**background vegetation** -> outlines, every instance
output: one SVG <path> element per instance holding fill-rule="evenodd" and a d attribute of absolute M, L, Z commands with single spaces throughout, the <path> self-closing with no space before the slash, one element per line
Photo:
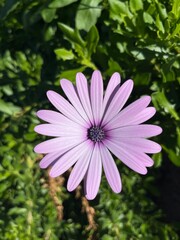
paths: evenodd
<path fill-rule="evenodd" d="M 158 240 L 179 239 L 180 231 L 180 142 L 180 40 L 180 5 L 179 0 L 96 0 L 1 0 L 0 5 L 0 153 L 0 240 L 28 240 L 32 239 L 57 240 L 89 239 L 114 240 Z M 83 71 L 89 79 L 92 71 L 97 68 L 102 71 L 105 85 L 111 74 L 115 71 L 121 73 L 123 81 L 129 78 L 134 79 L 135 87 L 130 102 L 145 94 L 151 95 L 153 103 L 157 110 L 156 116 L 150 121 L 163 127 L 163 134 L 154 140 L 162 144 L 163 152 L 154 156 L 155 164 L 146 176 L 141 176 L 131 171 L 117 160 L 117 164 L 122 175 L 123 187 L 122 193 L 118 195 L 112 193 L 103 177 L 98 197 L 93 201 L 88 202 L 83 196 L 81 185 L 73 194 L 66 191 L 66 183 L 69 173 L 55 179 L 48 178 L 48 171 L 40 170 L 38 164 L 41 157 L 33 152 L 33 147 L 44 139 L 33 131 L 34 126 L 40 122 L 34 114 L 39 109 L 52 108 L 46 97 L 46 90 L 53 89 L 61 93 L 58 80 L 64 76 L 74 82 L 76 72 Z"/>

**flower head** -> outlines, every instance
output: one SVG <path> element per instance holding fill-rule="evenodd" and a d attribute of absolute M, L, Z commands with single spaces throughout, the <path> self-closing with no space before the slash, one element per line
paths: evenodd
<path fill-rule="evenodd" d="M 81 73 L 77 73 L 76 78 L 76 87 L 69 80 L 63 79 L 60 82 L 61 86 L 69 101 L 54 91 L 48 91 L 47 96 L 49 100 L 58 111 L 44 110 L 37 111 L 37 116 L 48 123 L 39 125 L 35 127 L 35 132 L 48 136 L 55 137 L 55 138 L 42 142 L 35 147 L 35 152 L 46 154 L 40 163 L 40 168 L 46 168 L 51 165 L 50 177 L 56 177 L 62 174 L 74 165 L 73 169 L 68 180 L 67 187 L 69 191 L 73 191 L 80 183 L 84 178 L 85 192 L 87 199 L 94 199 L 97 194 L 99 187 L 103 168 L 108 182 L 114 192 L 119 193 L 122 188 L 120 175 L 111 153 L 112 153 L 131 169 L 141 174 L 147 174 L 147 167 L 153 166 L 153 161 L 146 153 L 156 153 L 161 151 L 161 146 L 153 141 L 145 139 L 159 134 L 163 131 L 159 126 L 147 124 L 141 124 L 153 116 L 156 112 L 154 107 L 147 107 L 152 99 L 148 96 L 144 96 L 123 108 L 127 101 L 133 89 L 133 80 L 128 80 L 120 86 L 120 76 L 117 72 L 113 74 L 104 93 L 102 76 L 100 72 L 97 70 L 93 72 L 90 87 L 85 76 Z"/>

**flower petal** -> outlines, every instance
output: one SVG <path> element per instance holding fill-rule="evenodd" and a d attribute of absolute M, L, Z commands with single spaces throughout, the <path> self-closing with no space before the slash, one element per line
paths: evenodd
<path fill-rule="evenodd" d="M 120 175 L 116 165 L 112 156 L 106 147 L 102 144 L 100 144 L 100 149 L 102 161 L 103 166 L 106 177 L 109 184 L 114 192 L 117 193 L 121 192 L 122 186 Z"/>
<path fill-rule="evenodd" d="M 86 171 L 83 181 L 83 186 L 84 194 L 86 197 L 87 193 L 87 171 Z"/>
<path fill-rule="evenodd" d="M 139 113 L 145 108 L 148 106 L 151 100 L 151 97 L 149 96 L 144 96 L 139 99 L 135 101 L 126 107 L 120 112 L 106 125 L 108 129 L 118 128 L 119 127 L 123 126 L 127 126 L 129 122 L 130 121 Z"/>
<path fill-rule="evenodd" d="M 116 89 L 116 88 L 120 86 L 121 77 L 120 77 L 119 73 L 115 72 L 111 77 L 107 86 L 103 101 L 103 111 L 104 113 L 106 106 L 107 108 L 107 103 L 109 106 L 110 101 L 112 100 L 111 97 L 113 97 L 113 94 Z"/>
<path fill-rule="evenodd" d="M 131 119 L 128 120 L 130 121 L 127 121 L 126 125 L 135 125 L 140 124 L 148 120 L 153 117 L 156 112 L 156 109 L 153 107 L 147 107 L 147 108 L 138 113 L 138 114 Z"/>
<path fill-rule="evenodd" d="M 89 91 L 87 80 L 85 76 L 81 73 L 77 73 L 76 78 L 76 85 L 78 93 L 79 96 L 83 107 L 84 107 L 84 109 L 88 117 L 92 124 L 93 124 L 93 116 L 90 102 Z"/>
<path fill-rule="evenodd" d="M 103 95 L 103 82 L 102 77 L 100 71 L 96 70 L 95 70 L 92 75 L 90 91 L 91 100 L 91 104 L 94 118 L 94 123 L 95 121 L 96 126 L 100 123 L 102 114 Z"/>
<path fill-rule="evenodd" d="M 73 148 L 62 156 L 59 160 L 55 163 L 50 171 L 49 175 L 52 177 L 56 177 L 62 174 L 70 168 L 81 156 L 85 154 L 89 147 L 89 145 L 91 141 L 89 140 L 86 141 Z"/>
<path fill-rule="evenodd" d="M 40 164 L 39 162 L 40 168 L 44 169 L 46 168 L 55 161 L 59 159 L 61 155 L 65 153 L 67 151 L 60 151 L 56 152 L 50 153 L 43 157 L 40 162 Z"/>
<path fill-rule="evenodd" d="M 87 139 L 77 136 L 73 136 L 75 137 L 60 137 L 51 139 L 43 142 L 37 145 L 36 146 L 34 149 L 35 152 L 38 153 L 44 153 L 44 154 L 53 152 L 69 150 L 71 148 L 77 145 L 86 140 Z"/>
<path fill-rule="evenodd" d="M 106 132 L 107 136 L 115 138 L 124 138 L 122 137 L 135 138 L 133 137 L 137 138 L 141 137 L 146 138 L 152 137 L 158 135 L 162 132 L 162 128 L 158 126 L 154 125 L 147 124 L 144 124 L 140 125 L 130 126 L 113 129 Z"/>
<path fill-rule="evenodd" d="M 151 158 L 146 154 L 142 152 L 138 151 L 139 152 L 135 152 L 130 149 L 128 151 L 132 153 L 133 155 L 137 157 L 138 160 L 144 164 L 144 166 L 149 167 L 153 166 L 154 162 L 152 158 Z"/>
<path fill-rule="evenodd" d="M 65 93 L 69 100 L 76 109 L 77 111 L 89 125 L 90 126 L 89 120 L 80 101 L 79 97 L 78 97 L 74 87 L 72 83 L 68 80 L 64 79 L 63 78 L 60 82 L 62 88 L 64 92 Z"/>
<path fill-rule="evenodd" d="M 141 138 L 121 138 L 117 139 L 111 138 L 110 141 L 112 141 L 118 145 L 126 150 L 127 149 L 132 149 L 134 151 L 138 151 L 148 153 L 157 153 L 161 151 L 161 146 L 155 142 L 147 139 Z"/>
<path fill-rule="evenodd" d="M 79 136 L 86 137 L 87 135 L 87 130 L 81 126 L 79 125 L 74 126 L 72 125 L 66 126 L 68 125 L 47 124 L 40 124 L 35 127 L 34 130 L 35 131 L 40 134 L 48 136 L 60 137 L 61 136 Z"/>
<path fill-rule="evenodd" d="M 125 150 L 126 151 L 132 155 L 137 158 L 136 161 L 138 163 L 141 165 L 143 165 L 147 167 L 151 167 L 154 163 L 154 161 L 146 154 L 138 149 L 139 150 L 133 149 L 132 149 L 126 145 L 125 149 L 124 147 Z M 118 145 L 118 142 L 114 142 L 114 143 Z M 122 146 L 123 149 L 124 146 Z"/>
<path fill-rule="evenodd" d="M 115 142 L 113 140 L 113 142 L 108 140 L 104 140 L 103 142 L 108 149 L 118 158 L 126 165 L 130 168 L 136 172 L 140 173 L 141 174 L 146 174 L 147 172 L 147 170 L 144 164 L 139 161 L 138 157 L 133 154 L 127 150 L 120 146 Z"/>
<path fill-rule="evenodd" d="M 56 124 L 60 124 L 61 126 L 61 124 L 65 125 L 69 126 L 67 125 L 79 126 L 79 124 L 78 124 L 66 117 L 60 113 L 55 111 L 49 110 L 40 110 L 36 113 L 39 118 L 49 123 Z"/>
<path fill-rule="evenodd" d="M 94 147 L 94 145 L 92 141 L 89 145 L 89 148 L 85 154 L 81 156 L 82 157 L 78 160 L 73 169 L 68 180 L 67 187 L 68 191 L 73 191 L 80 183 L 84 177 L 87 171 L 92 154 Z"/>
<path fill-rule="evenodd" d="M 102 126 L 107 124 L 110 120 L 114 118 L 123 107 L 124 105 L 128 99 L 132 91 L 133 87 L 133 81 L 131 80 L 127 80 L 120 88 L 116 93 L 111 102 L 103 118 L 102 122 Z"/>
<path fill-rule="evenodd" d="M 91 200 L 95 198 L 97 194 L 100 185 L 102 170 L 102 163 L 101 156 L 99 150 L 99 145 L 100 144 L 96 143 L 92 155 L 89 166 L 87 174 L 86 185 L 86 198 L 89 200 Z"/>
<path fill-rule="evenodd" d="M 60 95 L 59 94 L 51 90 L 47 92 L 47 96 L 50 102 L 61 112 L 70 119 L 75 122 L 78 123 L 83 126 L 87 127 L 89 126 L 87 122 L 83 119 L 72 105 Z"/>

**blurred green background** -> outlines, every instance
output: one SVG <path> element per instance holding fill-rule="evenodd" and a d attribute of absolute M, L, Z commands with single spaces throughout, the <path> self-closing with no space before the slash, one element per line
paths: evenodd
<path fill-rule="evenodd" d="M 0 239 L 5 240 L 73 240 L 80 239 L 97 240 L 159 240 L 180 239 L 180 110 L 180 5 L 179 0 L 79 0 L 0 0 L 0 159 Z M 45 138 L 34 133 L 33 128 L 39 121 L 34 113 L 40 109 L 53 109 L 46 97 L 46 91 L 50 89 L 62 93 L 59 84 L 59 79 L 64 77 L 74 82 L 76 73 L 80 71 L 90 78 L 92 71 L 97 68 L 102 72 L 105 86 L 112 73 L 117 71 L 121 74 L 123 81 L 129 78 L 134 79 L 135 87 L 129 103 L 143 95 L 151 95 L 153 104 L 157 110 L 157 114 L 150 122 L 159 125 L 163 128 L 163 134 L 153 139 L 162 145 L 162 153 L 153 156 L 155 163 L 146 176 L 141 176 L 128 169 L 117 159 L 116 161 L 122 177 L 123 185 L 123 192 L 117 195 L 112 192 L 103 176 L 99 193 L 96 199 L 88 202 L 83 196 L 81 185 L 74 193 L 69 193 L 66 189 L 66 184 L 69 172 L 58 178 L 52 179 L 48 177 L 48 171 L 39 169 L 39 160 L 43 157 L 33 152 L 33 147 Z"/>

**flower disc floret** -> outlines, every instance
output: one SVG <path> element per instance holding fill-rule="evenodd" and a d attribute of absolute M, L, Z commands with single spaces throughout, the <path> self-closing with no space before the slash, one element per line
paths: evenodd
<path fill-rule="evenodd" d="M 105 137 L 105 133 L 103 129 L 101 127 L 97 126 L 95 126 L 91 127 L 88 131 L 88 138 L 94 142 L 96 142 L 94 143 L 98 142 L 102 141 Z"/>

